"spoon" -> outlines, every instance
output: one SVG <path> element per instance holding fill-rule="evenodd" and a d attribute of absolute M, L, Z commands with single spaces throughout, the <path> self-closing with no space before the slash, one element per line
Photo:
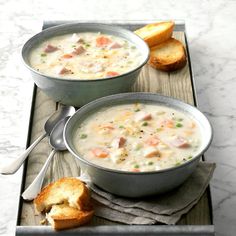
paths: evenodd
<path fill-rule="evenodd" d="M 3 174 L 14 174 L 20 167 L 29 154 L 41 140 L 51 133 L 55 125 L 61 120 L 65 117 L 70 116 L 75 112 L 75 108 L 71 106 L 62 106 L 62 107 L 50 116 L 46 122 L 44 126 L 44 128 L 45 132 L 40 136 L 25 150 L 21 156 L 16 159 L 11 163 L 0 169 L 0 173 Z"/>
<path fill-rule="evenodd" d="M 50 135 L 49 143 L 52 147 L 53 149 L 42 168 L 37 176 L 34 180 L 23 193 L 22 196 L 25 200 L 33 200 L 38 194 L 41 190 L 41 189 L 46 172 L 51 161 L 53 157 L 57 151 L 63 151 L 67 149 L 64 142 L 63 136 L 63 132 L 65 125 L 67 121 L 70 117 L 67 117 L 62 120 L 58 122 L 52 131 Z"/>

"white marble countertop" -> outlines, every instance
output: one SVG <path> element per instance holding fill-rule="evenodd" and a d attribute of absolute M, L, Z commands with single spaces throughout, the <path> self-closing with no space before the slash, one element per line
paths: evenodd
<path fill-rule="evenodd" d="M 1 96 L 0 103 L 0 164 L 6 163 L 19 155 L 24 149 L 30 103 L 32 82 L 20 59 L 20 49 L 24 42 L 31 36 L 40 31 L 43 19 L 60 20 L 142 20 L 171 19 L 185 20 L 188 33 L 193 66 L 195 74 L 198 99 L 200 109 L 209 117 L 214 129 L 214 140 L 206 155 L 207 159 L 217 163 L 217 168 L 211 182 L 214 214 L 214 221 L 217 235 L 235 235 L 236 229 L 236 145 L 236 102 L 236 43 L 235 39 L 236 33 L 236 1 L 214 0 L 196 1 L 192 0 L 186 1 L 176 1 L 168 0 L 164 1 L 150 0 L 73 0 L 69 1 L 45 0 L 41 1 L 33 0 L 6 1 L 0 0 L 0 92 Z M 20 179 L 20 171 L 12 176 L 0 176 L 0 235 L 14 235 Z"/>

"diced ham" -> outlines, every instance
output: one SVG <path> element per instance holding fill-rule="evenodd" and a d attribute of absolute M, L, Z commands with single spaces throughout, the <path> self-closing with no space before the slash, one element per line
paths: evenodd
<path fill-rule="evenodd" d="M 160 139 L 157 137 L 151 137 L 147 139 L 146 143 L 150 146 L 156 146 L 160 143 Z"/>
<path fill-rule="evenodd" d="M 95 148 L 91 150 L 94 155 L 95 156 L 101 158 L 106 158 L 109 154 L 107 151 L 100 148 Z"/>
<path fill-rule="evenodd" d="M 72 53 L 72 54 L 77 55 L 79 55 L 86 51 L 83 46 L 78 46 L 80 47 L 75 48 L 73 52 Z"/>
<path fill-rule="evenodd" d="M 175 147 L 181 148 L 185 148 L 189 147 L 189 143 L 188 142 L 185 138 L 178 136 L 176 136 L 171 142 L 171 144 Z"/>
<path fill-rule="evenodd" d="M 112 144 L 111 142 L 112 147 L 116 148 L 120 148 L 123 147 L 126 142 L 126 139 L 123 137 L 118 137 L 120 138 L 115 138 L 112 142 Z"/>
<path fill-rule="evenodd" d="M 149 113 L 145 113 L 147 112 L 140 111 L 139 113 L 138 111 L 135 117 L 135 120 L 136 122 L 141 121 L 146 121 L 152 119 L 152 115 Z"/>
<path fill-rule="evenodd" d="M 61 67 L 63 68 L 59 68 L 58 73 L 59 74 L 61 75 L 66 74 L 70 74 L 71 72 L 71 70 L 66 68 L 67 67 Z"/>
<path fill-rule="evenodd" d="M 50 44 L 49 44 L 45 47 L 44 52 L 49 53 L 53 52 L 58 50 L 58 47 L 54 46 Z"/>
<path fill-rule="evenodd" d="M 71 38 L 71 42 L 78 43 L 82 43 L 84 40 L 81 38 L 75 33 L 74 33 Z"/>
<path fill-rule="evenodd" d="M 110 44 L 108 48 L 111 49 L 115 49 L 123 47 L 122 46 L 122 45 L 116 42 L 114 42 Z"/>
<path fill-rule="evenodd" d="M 155 149 L 157 148 L 152 147 L 148 147 L 144 149 L 144 157 L 148 158 L 155 157 L 160 157 L 160 153 L 159 150 Z"/>
<path fill-rule="evenodd" d="M 84 43 L 84 40 L 81 38 L 80 37 L 77 41 L 77 43 Z"/>

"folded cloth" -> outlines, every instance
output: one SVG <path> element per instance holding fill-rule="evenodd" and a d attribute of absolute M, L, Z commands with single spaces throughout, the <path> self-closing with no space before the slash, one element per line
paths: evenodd
<path fill-rule="evenodd" d="M 205 191 L 208 185 L 214 171 L 216 165 L 213 163 L 200 162 L 192 175 L 178 188 L 170 192 L 160 195 L 138 199 L 123 198 L 109 193 L 99 188 L 90 182 L 87 184 L 92 190 L 92 198 L 94 199 L 95 209 L 95 215 L 109 220 L 127 224 L 155 224 L 157 223 L 174 224 L 197 203 Z"/>

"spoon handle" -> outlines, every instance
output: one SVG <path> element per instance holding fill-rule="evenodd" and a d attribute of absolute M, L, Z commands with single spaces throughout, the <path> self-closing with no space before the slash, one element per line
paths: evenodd
<path fill-rule="evenodd" d="M 21 156 L 16 159 L 11 163 L 1 168 L 0 171 L 1 174 L 14 174 L 20 167 L 24 161 L 28 156 L 29 154 L 41 140 L 47 136 L 47 135 L 48 134 L 44 133 L 33 142 L 21 155 Z"/>
<path fill-rule="evenodd" d="M 51 161 L 56 152 L 56 150 L 53 150 L 50 154 L 37 176 L 34 180 L 23 193 L 22 195 L 23 199 L 28 200 L 33 200 L 38 194 L 41 190 L 41 189 L 46 172 Z"/>

